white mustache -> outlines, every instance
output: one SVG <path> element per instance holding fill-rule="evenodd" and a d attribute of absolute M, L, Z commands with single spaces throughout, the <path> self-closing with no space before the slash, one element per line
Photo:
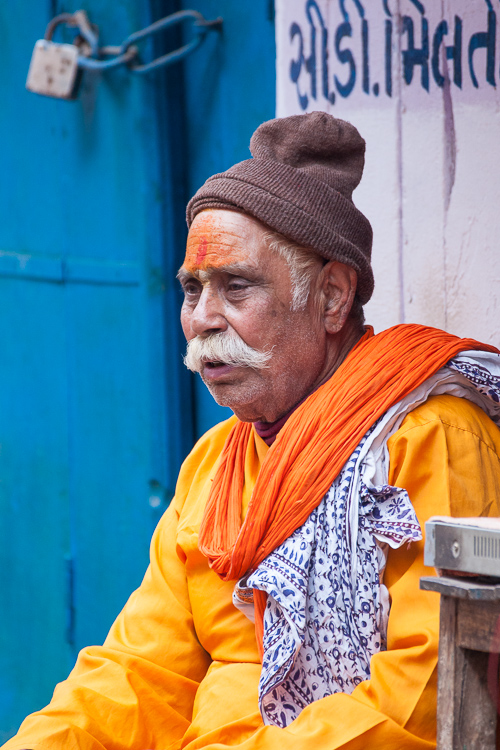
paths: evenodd
<path fill-rule="evenodd" d="M 219 332 L 205 338 L 198 336 L 188 342 L 184 363 L 188 369 L 194 372 L 201 372 L 205 362 L 216 362 L 238 367 L 249 367 L 255 369 L 265 369 L 272 356 L 272 352 L 261 352 L 249 346 L 235 333 Z"/>

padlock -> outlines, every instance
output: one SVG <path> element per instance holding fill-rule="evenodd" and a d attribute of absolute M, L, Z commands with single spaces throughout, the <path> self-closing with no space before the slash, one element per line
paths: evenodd
<path fill-rule="evenodd" d="M 76 98 L 81 75 L 81 70 L 78 65 L 79 49 L 76 45 L 64 43 L 58 43 L 45 39 L 36 41 L 27 77 L 26 88 L 33 92 L 43 95 L 64 99 L 72 99 Z"/>

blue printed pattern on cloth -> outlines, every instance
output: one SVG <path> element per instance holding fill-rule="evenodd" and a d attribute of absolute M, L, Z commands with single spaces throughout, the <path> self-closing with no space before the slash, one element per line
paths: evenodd
<path fill-rule="evenodd" d="M 449 368 L 465 376 L 470 382 L 474 384 L 478 392 L 492 401 L 496 404 L 500 404 L 500 378 L 495 376 L 491 371 L 486 368 L 470 361 L 464 356 L 464 357 L 450 361 Z M 490 413 L 490 417 L 496 424 L 500 424 L 500 415 L 497 413 Z"/>
<path fill-rule="evenodd" d="M 309 703 L 336 692 L 352 692 L 355 686 L 369 677 L 370 657 L 385 646 L 377 622 L 380 605 L 379 569 L 374 532 L 381 532 L 400 543 L 422 539 L 420 528 L 406 491 L 387 486 L 369 488 L 362 482 L 358 498 L 359 510 L 355 571 L 350 541 L 349 512 L 352 486 L 365 436 L 322 501 L 300 528 L 266 558 L 247 581 L 248 586 L 265 590 L 269 594 L 265 616 L 264 657 L 260 684 L 261 710 L 266 722 L 282 727 L 289 725 Z"/>
<path fill-rule="evenodd" d="M 421 530 L 406 490 L 385 483 L 373 485 L 369 476 L 388 477 L 386 440 L 399 426 L 405 415 L 433 393 L 447 393 L 467 398 L 481 405 L 496 422 L 500 424 L 500 356 L 478 352 L 468 352 L 455 358 L 411 394 L 386 412 L 363 438 L 320 503 L 300 528 L 270 554 L 245 581 L 245 586 L 266 591 L 268 598 L 264 618 L 264 654 L 259 689 L 259 704 L 264 723 L 284 727 L 289 725 L 309 703 L 337 692 L 351 693 L 360 682 L 370 677 L 370 660 L 372 655 L 386 648 L 377 539 L 394 548 L 422 539 Z M 372 449 L 371 476 L 367 455 Z"/>

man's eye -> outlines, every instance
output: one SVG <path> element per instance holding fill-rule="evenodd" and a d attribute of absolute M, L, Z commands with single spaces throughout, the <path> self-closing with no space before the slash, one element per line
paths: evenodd
<path fill-rule="evenodd" d="M 227 288 L 229 292 L 238 292 L 246 290 L 248 288 L 248 284 L 246 281 L 238 279 L 239 280 L 233 280 L 228 283 Z"/>
<path fill-rule="evenodd" d="M 200 291 L 199 285 L 195 283 L 189 282 L 183 285 L 183 290 L 186 297 L 191 297 L 199 295 Z"/>

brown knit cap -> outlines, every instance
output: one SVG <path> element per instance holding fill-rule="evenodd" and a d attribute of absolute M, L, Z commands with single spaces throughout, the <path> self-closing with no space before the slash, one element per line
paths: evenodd
<path fill-rule="evenodd" d="M 360 182 L 364 165 L 365 142 L 353 125 L 323 112 L 313 112 L 268 121 L 259 126 L 251 138 L 250 148 L 253 158 L 240 162 L 224 172 L 210 177 L 189 202 L 187 208 L 188 227 L 199 212 L 210 208 L 235 210 L 251 215 L 295 243 L 315 251 L 328 260 L 337 260 L 354 268 L 358 275 L 357 294 L 364 305 L 372 295 L 374 283 L 370 262 L 372 241 L 371 224 L 352 202 L 352 191 Z"/>

